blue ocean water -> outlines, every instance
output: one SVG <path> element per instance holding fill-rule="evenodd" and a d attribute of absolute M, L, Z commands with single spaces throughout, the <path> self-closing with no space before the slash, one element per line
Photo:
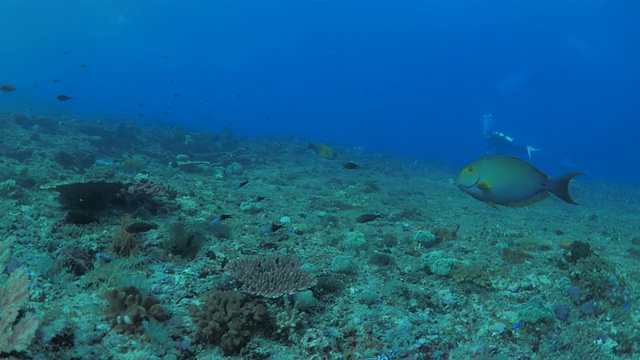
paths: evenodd
<path fill-rule="evenodd" d="M 302 1 L 3 1 L 0 5 L 1 80 L 16 86 L 19 92 L 0 98 L 0 106 L 66 114 L 106 114 L 151 121 L 158 119 L 199 129 L 232 128 L 245 135 L 295 135 L 330 144 L 340 144 L 460 165 L 485 152 L 481 116 L 492 113 L 495 129 L 543 150 L 535 154 L 534 163 L 552 173 L 575 169 L 599 178 L 639 184 L 637 137 L 640 132 L 640 67 L 640 4 L 633 1 L 598 1 L 582 2 L 560 1 L 513 2 L 497 1 L 348 1 L 344 2 Z M 61 92 L 75 100 L 60 104 L 55 98 Z"/>

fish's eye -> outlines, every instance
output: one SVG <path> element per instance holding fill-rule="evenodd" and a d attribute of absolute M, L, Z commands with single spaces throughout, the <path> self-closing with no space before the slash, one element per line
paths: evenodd
<path fill-rule="evenodd" d="M 474 168 L 472 167 L 468 167 L 468 171 L 471 172 L 475 171 L 474 170 Z"/>

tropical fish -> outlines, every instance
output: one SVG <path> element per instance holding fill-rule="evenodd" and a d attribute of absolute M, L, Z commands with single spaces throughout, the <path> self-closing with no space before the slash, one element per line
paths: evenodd
<path fill-rule="evenodd" d="M 246 180 L 242 181 L 242 182 L 238 184 L 233 187 L 232 188 L 233 191 L 237 190 L 243 187 L 249 183 L 249 180 Z"/>
<path fill-rule="evenodd" d="M 550 193 L 555 195 L 564 201 L 571 204 L 578 204 L 570 197 L 568 188 L 571 180 L 577 176 L 585 175 L 577 172 L 570 173 L 556 178 L 551 178 L 544 173 L 522 159 L 504 155 L 488 155 L 475 160 L 465 167 L 460 173 L 456 183 L 458 187 L 473 197 L 492 206 L 499 205 L 510 207 L 523 207 L 537 203 L 549 197 Z"/>
<path fill-rule="evenodd" d="M 380 214 L 363 214 L 356 218 L 356 222 L 361 223 L 367 223 L 375 220 L 382 217 L 382 215 Z"/>
<path fill-rule="evenodd" d="M 96 254 L 96 258 L 105 262 L 110 262 L 114 260 L 114 258 L 107 255 L 101 252 L 97 253 Z"/>
<path fill-rule="evenodd" d="M 209 224 L 210 225 L 218 224 L 218 223 L 222 222 L 222 221 L 233 217 L 231 215 L 223 214 L 224 215 L 220 215 L 213 219 Z"/>
<path fill-rule="evenodd" d="M 324 158 L 328 160 L 332 160 L 335 156 L 334 150 L 330 147 L 325 145 L 319 144 L 310 143 L 308 149 L 312 149 L 314 151 L 319 155 Z"/>
<path fill-rule="evenodd" d="M 73 98 L 62 94 L 57 96 L 56 95 L 56 99 L 60 101 L 67 101 L 73 99 Z"/>
<path fill-rule="evenodd" d="M 154 223 L 142 222 L 134 222 L 136 223 L 129 224 L 125 229 L 126 232 L 134 234 L 148 232 L 146 231 L 154 230 L 158 229 L 158 225 Z"/>
<path fill-rule="evenodd" d="M 348 161 L 350 162 L 347 162 L 342 166 L 346 169 L 358 169 L 359 167 L 359 165 L 354 162 Z"/>
<path fill-rule="evenodd" d="M 16 90 L 16 89 L 13 85 L 5 84 L 0 87 L 0 90 L 4 92 L 12 92 Z"/>
<path fill-rule="evenodd" d="M 259 232 L 262 233 L 273 233 L 283 228 L 284 226 L 285 225 L 273 224 L 271 226 L 264 228 L 260 229 Z"/>

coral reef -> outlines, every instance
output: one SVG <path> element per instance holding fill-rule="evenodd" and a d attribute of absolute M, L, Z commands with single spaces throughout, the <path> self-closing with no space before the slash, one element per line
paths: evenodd
<path fill-rule="evenodd" d="M 143 296 L 139 290 L 132 286 L 122 288 L 106 290 L 103 295 L 108 302 L 108 307 L 106 312 L 107 318 L 110 322 L 114 330 L 119 333 L 132 334 L 140 333 L 143 329 L 143 321 L 153 318 L 158 321 L 163 321 L 167 320 L 169 316 L 167 312 L 157 299 L 150 295 Z"/>
<path fill-rule="evenodd" d="M 370 153 L 362 148 L 333 147 L 338 155 L 359 164 L 357 171 L 343 168 L 344 161 L 329 161 L 306 151 L 306 138 L 234 138 L 231 131 L 195 132 L 179 126 L 151 127 L 128 120 L 103 119 L 99 121 L 12 114 L 0 116 L 0 195 L 0 243 L 14 244 L 0 252 L 0 289 L 6 301 L 0 322 L 14 344 L 3 348 L 0 357 L 80 359 L 120 358 L 169 359 L 486 359 L 491 358 L 590 359 L 633 358 L 639 351 L 640 312 L 637 308 L 640 247 L 637 219 L 638 190 L 602 183 L 583 191 L 580 207 L 567 208 L 549 201 L 520 211 L 508 208 L 500 212 L 470 200 L 445 180 L 455 175 L 450 167 Z"/>
<path fill-rule="evenodd" d="M 247 343 L 267 322 L 267 314 L 265 304 L 250 299 L 246 296 L 233 291 L 212 291 L 200 296 L 200 304 L 191 306 L 189 312 L 194 322 L 201 330 L 197 335 L 199 339 L 219 345 L 226 355 L 238 354 Z"/>
<path fill-rule="evenodd" d="M 302 263 L 298 260 L 288 256 L 268 256 L 264 257 L 249 257 L 237 259 L 227 264 L 225 270 L 242 283 L 241 290 L 250 294 L 274 298 L 289 294 L 293 294 L 299 291 L 307 289 L 313 286 L 317 283 L 315 276 L 301 267 Z"/>

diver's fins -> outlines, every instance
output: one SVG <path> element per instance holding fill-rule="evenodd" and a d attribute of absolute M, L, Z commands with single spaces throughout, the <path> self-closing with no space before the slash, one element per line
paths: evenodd
<path fill-rule="evenodd" d="M 542 149 L 535 148 L 531 146 L 526 146 L 527 153 L 530 160 L 532 159 L 531 154 L 531 152 L 539 151 Z"/>

